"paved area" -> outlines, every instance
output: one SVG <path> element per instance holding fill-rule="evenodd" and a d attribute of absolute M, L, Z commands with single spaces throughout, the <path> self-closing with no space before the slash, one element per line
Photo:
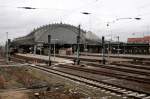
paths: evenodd
<path fill-rule="evenodd" d="M 24 66 L 28 66 L 27 62 L 26 64 L 22 64 L 18 63 L 19 64 L 14 64 L 8 65 L 4 64 L 6 65 L 0 65 L 0 67 L 19 67 Z"/>
<path fill-rule="evenodd" d="M 76 59 L 76 55 L 62 55 L 56 54 L 56 55 L 55 59 L 52 55 L 51 58 L 52 59 L 50 60 L 55 61 L 59 63 L 73 63 L 72 59 L 73 60 L 75 57 Z M 16 54 L 22 56 L 31 57 L 39 59 L 49 60 L 49 56 L 42 55 L 32 54 Z M 91 60 L 97 61 L 102 60 L 102 57 L 96 56 L 82 56 L 84 55 L 80 56 L 80 59 L 87 59 L 93 61 Z M 117 58 L 113 58 L 109 57 L 111 58 L 105 57 L 105 59 L 111 62 L 117 61 L 121 62 L 119 61 L 124 62 L 132 61 L 132 59 L 125 59 Z"/>
<path fill-rule="evenodd" d="M 150 55 L 141 55 L 127 54 L 118 54 L 120 55 L 116 54 L 110 54 L 109 56 L 113 56 L 120 57 L 124 57 L 137 58 L 141 58 L 150 59 Z M 81 53 L 82 55 L 86 55 L 93 56 L 91 55 L 96 56 L 101 56 L 103 54 L 97 53 Z M 109 55 L 105 54 L 107 56 Z"/>
<path fill-rule="evenodd" d="M 49 56 L 42 55 L 32 54 L 17 54 L 17 55 L 29 57 L 40 59 L 49 60 Z M 59 63 L 74 63 L 69 59 L 68 59 L 56 57 L 54 58 L 52 55 L 51 60 L 54 61 L 55 61 Z"/>
<path fill-rule="evenodd" d="M 80 55 L 80 59 L 84 59 L 95 60 L 97 61 L 102 60 L 102 57 L 98 56 L 86 56 Z M 123 61 L 121 62 L 126 61 L 132 61 L 132 59 L 127 59 L 115 58 L 109 57 L 109 59 L 106 55 L 105 58 L 105 59 L 112 62 L 113 61 Z M 56 56 L 61 57 L 65 57 L 76 58 L 76 55 L 61 55 L 57 54 Z"/>

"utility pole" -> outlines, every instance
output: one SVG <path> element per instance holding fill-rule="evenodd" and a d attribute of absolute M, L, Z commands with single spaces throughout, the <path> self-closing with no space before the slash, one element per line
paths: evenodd
<path fill-rule="evenodd" d="M 8 32 L 6 32 L 6 63 L 8 63 Z"/>
<path fill-rule="evenodd" d="M 102 36 L 102 64 L 105 64 L 105 45 L 104 36 Z"/>
<path fill-rule="evenodd" d="M 8 39 L 8 63 L 10 60 L 10 45 L 11 41 L 12 40 Z"/>
<path fill-rule="evenodd" d="M 79 55 L 80 53 L 80 24 L 78 30 L 79 28 L 79 31 L 77 37 L 77 65 L 81 64 L 80 63 Z"/>
<path fill-rule="evenodd" d="M 119 36 L 117 36 L 118 42 L 118 53 L 117 51 L 118 55 L 118 57 L 120 53 L 119 50 Z"/>
<path fill-rule="evenodd" d="M 49 52 L 49 60 L 48 65 L 51 66 L 51 35 L 48 35 L 48 40 Z"/>
<path fill-rule="evenodd" d="M 55 51 L 56 53 L 55 48 L 55 40 L 54 43 L 54 62 L 55 60 Z"/>
<path fill-rule="evenodd" d="M 125 43 L 123 44 L 124 48 L 123 54 L 125 54 L 125 48 L 126 44 Z"/>
<path fill-rule="evenodd" d="M 108 54 L 107 52 L 108 56 L 108 63 L 111 63 L 110 60 L 111 48 L 111 41 L 108 41 Z"/>

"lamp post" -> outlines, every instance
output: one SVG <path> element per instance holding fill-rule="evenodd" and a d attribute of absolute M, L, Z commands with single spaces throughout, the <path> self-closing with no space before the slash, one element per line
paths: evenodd
<path fill-rule="evenodd" d="M 110 22 L 107 22 L 107 27 L 110 26 L 111 23 L 115 23 L 116 21 L 123 20 L 127 20 L 131 19 L 136 20 L 141 20 L 143 18 L 137 17 L 133 18 L 129 17 L 125 18 L 117 18 L 114 20 Z"/>
<path fill-rule="evenodd" d="M 107 35 L 111 38 L 108 40 L 108 45 L 107 56 L 108 60 L 107 58 L 108 62 L 109 65 L 111 62 L 110 56 L 112 52 L 111 49 L 112 51 L 112 44 L 111 46 L 112 38 L 112 32 L 110 30 L 110 35 Z M 107 30 L 109 26 L 109 25 L 107 22 Z M 112 24 L 114 22 L 113 20 Z"/>
<path fill-rule="evenodd" d="M 119 48 L 119 43 L 120 45 L 119 40 L 119 36 L 117 36 L 118 42 L 118 51 L 117 49 L 118 57 L 120 53 Z"/>
<path fill-rule="evenodd" d="M 87 55 L 87 50 L 88 52 L 87 45 L 88 43 L 85 39 L 85 47 L 86 57 Z M 93 13 L 85 12 L 80 12 L 85 15 L 89 15 Z M 89 23 L 89 31 L 90 29 L 90 22 Z M 90 17 L 89 20 L 90 21 Z"/>
<path fill-rule="evenodd" d="M 48 65 L 51 66 L 51 35 L 48 35 L 48 40 L 49 52 L 49 58 Z"/>
<path fill-rule="evenodd" d="M 8 63 L 8 32 L 6 32 L 6 63 Z"/>
<path fill-rule="evenodd" d="M 80 63 L 79 54 L 80 56 L 80 24 L 78 28 L 79 32 L 78 30 L 77 41 L 77 59 L 76 62 L 77 60 L 77 65 L 81 64 Z"/>
<path fill-rule="evenodd" d="M 108 41 L 108 46 L 107 55 L 108 59 L 106 60 L 108 60 L 108 64 L 111 63 L 110 60 L 111 48 L 111 41 Z"/>

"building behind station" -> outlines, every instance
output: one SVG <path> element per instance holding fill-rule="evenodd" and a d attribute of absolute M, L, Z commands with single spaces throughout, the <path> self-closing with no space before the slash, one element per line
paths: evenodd
<path fill-rule="evenodd" d="M 130 43 L 150 43 L 150 36 L 143 36 L 145 37 L 133 38 L 128 38 L 127 42 Z"/>

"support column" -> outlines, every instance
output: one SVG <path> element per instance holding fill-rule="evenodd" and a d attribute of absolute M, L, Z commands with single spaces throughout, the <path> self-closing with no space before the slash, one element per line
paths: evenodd
<path fill-rule="evenodd" d="M 81 64 L 80 63 L 79 54 L 80 56 L 80 24 L 79 27 L 79 32 L 77 38 L 77 65 Z"/>
<path fill-rule="evenodd" d="M 36 54 L 37 45 L 34 45 L 34 54 Z"/>

